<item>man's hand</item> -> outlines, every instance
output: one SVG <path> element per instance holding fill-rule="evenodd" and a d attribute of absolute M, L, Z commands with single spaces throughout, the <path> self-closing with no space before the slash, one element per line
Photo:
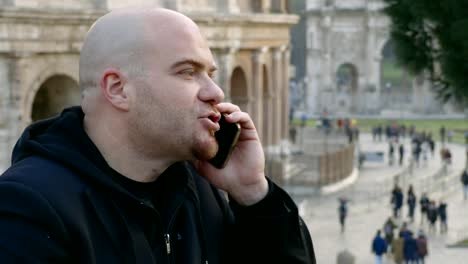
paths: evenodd
<path fill-rule="evenodd" d="M 268 193 L 268 183 L 265 177 L 265 160 L 262 146 L 253 122 L 249 114 L 240 111 L 239 107 L 230 103 L 221 103 L 216 106 L 221 113 L 227 113 L 226 121 L 232 123 L 238 123 L 241 127 L 241 131 L 238 142 L 232 153 L 230 160 L 227 163 L 226 167 L 222 169 L 218 169 L 213 166 L 207 161 L 198 161 L 196 165 L 199 172 L 202 175 L 212 184 L 216 187 L 225 191 L 238 203 L 242 205 L 248 206 L 256 203 L 263 199 Z"/>

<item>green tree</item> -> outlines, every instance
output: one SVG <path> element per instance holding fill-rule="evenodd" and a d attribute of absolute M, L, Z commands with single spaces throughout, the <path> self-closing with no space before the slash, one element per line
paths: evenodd
<path fill-rule="evenodd" d="M 451 99 L 466 106 L 468 105 L 468 0 L 383 0 L 387 4 L 383 11 L 391 18 L 391 37 L 394 42 L 397 59 L 400 64 L 412 73 L 416 75 L 424 73 L 428 73 L 439 99 L 444 102 Z"/>

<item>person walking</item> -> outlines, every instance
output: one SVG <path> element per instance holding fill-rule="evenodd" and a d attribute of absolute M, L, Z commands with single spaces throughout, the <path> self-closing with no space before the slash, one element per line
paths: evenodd
<path fill-rule="evenodd" d="M 402 264 L 404 260 L 404 239 L 402 234 L 400 234 L 394 239 L 393 240 L 391 246 L 391 250 L 393 255 L 393 259 L 395 263 L 396 264 Z"/>
<path fill-rule="evenodd" d="M 461 181 L 463 188 L 463 192 L 464 200 L 468 199 L 468 168 L 467 168 L 462 172 L 461 177 Z"/>
<path fill-rule="evenodd" d="M 407 238 L 408 238 L 410 233 L 412 233 L 411 230 L 409 230 L 407 222 L 403 222 L 400 228 L 399 233 L 400 236 L 406 239 Z"/>
<path fill-rule="evenodd" d="M 428 194 L 424 192 L 421 197 L 419 203 L 420 203 L 421 221 L 421 225 L 424 224 L 425 220 L 426 218 L 427 220 L 427 209 L 428 211 L 430 201 L 427 195 Z"/>
<path fill-rule="evenodd" d="M 401 166 L 403 165 L 405 150 L 404 145 L 405 144 L 401 143 L 399 145 L 399 165 Z"/>
<path fill-rule="evenodd" d="M 387 244 L 385 240 L 381 237 L 381 230 L 377 230 L 376 235 L 373 240 L 372 243 L 371 249 L 375 256 L 375 264 L 382 264 L 383 262 L 383 256 L 387 251 Z"/>
<path fill-rule="evenodd" d="M 384 224 L 383 227 L 384 237 L 386 241 L 388 246 L 391 246 L 392 241 L 394 237 L 394 230 L 397 226 L 392 219 L 392 217 L 388 217 L 388 218 Z"/>
<path fill-rule="evenodd" d="M 428 254 L 427 238 L 422 230 L 421 229 L 418 233 L 418 236 L 416 240 L 417 248 L 417 256 L 418 264 L 424 264 L 425 262 L 425 258 Z"/>
<path fill-rule="evenodd" d="M 439 214 L 438 209 L 438 208 L 436 205 L 435 201 L 431 200 L 429 203 L 429 205 L 427 211 L 427 216 L 429 224 L 429 231 L 433 233 L 435 233 L 436 229 L 436 222 Z"/>
<path fill-rule="evenodd" d="M 414 213 L 416 205 L 416 201 L 417 201 L 416 197 L 414 193 L 412 184 L 410 184 L 409 187 L 407 194 L 408 213 L 408 217 L 409 217 L 411 222 L 415 221 L 414 220 Z"/>
<path fill-rule="evenodd" d="M 400 215 L 401 208 L 403 204 L 404 195 L 400 187 L 396 184 L 395 185 L 392 191 L 391 198 L 391 203 L 393 207 L 393 214 L 395 218 L 399 217 Z"/>
<path fill-rule="evenodd" d="M 339 220 L 341 229 L 341 233 L 343 233 L 345 230 L 345 222 L 347 215 L 348 208 L 347 207 L 348 200 L 345 198 L 340 198 L 339 201 L 339 206 L 338 210 L 339 216 Z"/>
<path fill-rule="evenodd" d="M 0 178 L 0 263 L 44 264 L 49 263 L 113 263 L 134 264 L 177 263 L 181 264 L 232 263 L 316 263 L 311 237 L 294 201 L 287 192 L 266 177 L 264 150 L 251 116 L 232 103 L 224 102 L 224 92 L 214 81 L 213 74 L 217 68 L 215 60 L 201 29 L 192 19 L 175 11 L 159 8 L 126 8 L 111 11 L 96 20 L 87 33 L 80 50 L 79 69 L 79 83 L 81 90 L 81 105 L 65 109 L 58 116 L 37 122 L 27 127 L 13 149 L 12 164 Z M 220 130 L 221 117 L 240 128 L 239 140 L 227 163 L 222 168 L 211 163 L 220 148 L 215 133 Z"/>
<path fill-rule="evenodd" d="M 440 139 L 443 145 L 445 143 L 446 131 L 446 130 L 445 126 L 441 126 L 439 130 L 440 138 Z"/>
<path fill-rule="evenodd" d="M 404 254 L 405 264 L 417 264 L 418 258 L 417 244 L 412 232 L 409 232 L 407 237 L 405 237 L 404 242 L 404 249 L 403 247 Z"/>
<path fill-rule="evenodd" d="M 394 159 L 394 151 L 395 153 L 393 139 L 390 139 L 389 142 L 389 151 L 388 153 L 389 165 L 393 165 Z"/>
<path fill-rule="evenodd" d="M 439 203 L 438 210 L 438 214 L 440 222 L 440 230 L 441 234 L 444 233 L 446 233 L 448 229 L 447 220 L 447 205 L 445 202 L 441 201 Z"/>

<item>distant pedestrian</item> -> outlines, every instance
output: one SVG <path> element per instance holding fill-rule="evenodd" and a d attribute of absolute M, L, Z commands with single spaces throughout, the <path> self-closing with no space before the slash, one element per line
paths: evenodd
<path fill-rule="evenodd" d="M 391 249 L 393 256 L 393 257 L 395 264 L 402 264 L 404 259 L 404 239 L 401 234 L 399 236 L 392 240 Z"/>
<path fill-rule="evenodd" d="M 445 141 L 446 131 L 446 130 L 444 126 L 441 126 L 440 131 L 439 129 L 440 139 L 442 143 L 443 145 Z"/>
<path fill-rule="evenodd" d="M 395 185 L 393 191 L 392 189 L 391 199 L 391 203 L 393 207 L 393 214 L 395 218 L 400 216 L 400 211 L 403 204 L 403 193 L 400 187 L 396 184 Z"/>
<path fill-rule="evenodd" d="M 405 263 L 408 264 L 417 264 L 418 254 L 418 252 L 417 243 L 411 231 L 408 236 L 404 238 L 404 250 L 403 248 Z"/>
<path fill-rule="evenodd" d="M 409 237 L 410 233 L 412 233 L 408 228 L 407 222 L 403 222 L 400 228 L 399 232 L 399 236 L 403 237 L 405 239 Z"/>
<path fill-rule="evenodd" d="M 404 144 L 402 143 L 400 143 L 399 148 L 399 165 L 402 166 L 403 164 L 405 150 L 404 148 Z"/>
<path fill-rule="evenodd" d="M 445 166 L 449 166 L 451 164 L 452 156 L 451 151 L 447 148 L 445 147 L 441 149 L 440 153 L 442 161 Z"/>
<path fill-rule="evenodd" d="M 429 205 L 427 209 L 427 216 L 429 223 L 429 231 L 434 233 L 436 229 L 436 223 L 438 216 L 438 208 L 435 203 L 434 201 L 430 201 Z"/>
<path fill-rule="evenodd" d="M 411 147 L 413 159 L 417 167 L 419 167 L 419 162 L 422 149 L 421 148 L 421 142 L 416 135 L 412 140 Z"/>
<path fill-rule="evenodd" d="M 414 211 L 416 206 L 416 202 L 417 200 L 413 190 L 413 186 L 410 184 L 407 195 L 408 213 L 408 217 L 409 217 L 411 222 L 415 221 L 414 220 Z"/>
<path fill-rule="evenodd" d="M 391 139 L 389 142 L 389 150 L 388 155 L 389 155 L 388 159 L 389 161 L 389 165 L 393 165 L 394 159 L 394 145 Z"/>
<path fill-rule="evenodd" d="M 468 168 L 464 170 L 461 175 L 461 182 L 463 186 L 464 199 L 465 201 L 468 197 Z"/>
<path fill-rule="evenodd" d="M 427 217 L 427 210 L 429 206 L 430 201 L 426 193 L 423 193 L 420 199 L 420 203 L 421 219 L 421 226 L 424 222 L 424 221 Z"/>
<path fill-rule="evenodd" d="M 381 140 L 382 142 L 382 137 L 383 129 L 381 124 L 380 123 L 377 127 L 377 135 L 379 143 Z"/>
<path fill-rule="evenodd" d="M 340 198 L 339 201 L 339 206 L 338 210 L 339 216 L 339 220 L 341 228 L 341 232 L 343 233 L 345 229 L 345 222 L 347 215 L 348 207 L 347 209 L 347 204 L 348 200 L 344 198 Z"/>
<path fill-rule="evenodd" d="M 387 243 L 387 245 L 391 246 L 393 238 L 394 238 L 394 230 L 397 226 L 392 219 L 392 217 L 388 217 L 388 218 L 384 224 L 383 228 L 384 236 L 385 239 Z"/>
<path fill-rule="evenodd" d="M 435 149 L 435 142 L 432 138 L 432 136 L 429 136 L 427 140 L 429 144 L 429 146 L 431 153 L 431 157 L 434 157 Z"/>
<path fill-rule="evenodd" d="M 383 259 L 383 255 L 387 252 L 387 244 L 385 240 L 381 237 L 381 231 L 379 230 L 378 229 L 376 235 L 374 238 L 372 242 L 372 252 L 374 253 L 375 257 L 375 264 L 382 264 Z"/>
<path fill-rule="evenodd" d="M 442 233 L 446 233 L 448 229 L 447 222 L 447 205 L 445 202 L 441 201 L 440 202 L 438 208 L 438 213 L 440 224 L 440 232 Z"/>
<path fill-rule="evenodd" d="M 423 231 L 421 229 L 418 234 L 418 236 L 416 240 L 417 247 L 418 263 L 420 264 L 424 264 L 425 262 L 424 263 L 425 258 L 428 254 L 427 239 Z"/>

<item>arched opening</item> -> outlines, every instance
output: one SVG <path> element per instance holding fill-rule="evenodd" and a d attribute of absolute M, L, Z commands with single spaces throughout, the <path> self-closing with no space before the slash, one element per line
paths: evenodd
<path fill-rule="evenodd" d="M 338 100 L 342 108 L 340 109 L 347 109 L 351 112 L 356 112 L 357 108 L 357 104 L 356 104 L 358 93 L 358 73 L 357 69 L 354 64 L 348 63 L 344 63 L 339 66 L 336 72 L 336 91 L 338 96 Z"/>
<path fill-rule="evenodd" d="M 230 94 L 231 102 L 234 104 L 238 105 L 242 111 L 248 111 L 247 107 L 248 105 L 247 81 L 244 71 L 240 67 L 236 67 L 233 71 L 231 76 L 230 83 Z"/>
<path fill-rule="evenodd" d="M 396 59 L 393 42 L 389 39 L 382 49 L 381 57 L 382 57 L 380 68 L 381 74 L 380 84 L 381 90 L 381 96 L 386 99 L 381 101 L 384 108 L 390 108 L 401 109 L 407 107 L 412 101 L 412 81 L 413 77 L 398 64 Z"/>
<path fill-rule="evenodd" d="M 32 121 L 35 121 L 51 117 L 60 113 L 64 107 L 66 107 L 79 104 L 81 96 L 79 86 L 74 80 L 67 76 L 63 75 L 56 75 L 47 79 L 40 87 L 35 96 L 33 103 L 31 115 Z"/>

